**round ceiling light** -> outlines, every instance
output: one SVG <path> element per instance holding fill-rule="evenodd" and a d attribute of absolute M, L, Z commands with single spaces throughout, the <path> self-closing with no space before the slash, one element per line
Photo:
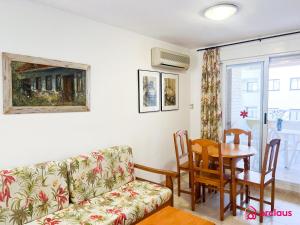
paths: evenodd
<path fill-rule="evenodd" d="M 224 3 L 226 4 L 220 4 L 207 8 L 204 12 L 204 16 L 209 19 L 219 21 L 224 20 L 232 16 L 237 12 L 238 8 L 236 5 L 232 4 Z"/>

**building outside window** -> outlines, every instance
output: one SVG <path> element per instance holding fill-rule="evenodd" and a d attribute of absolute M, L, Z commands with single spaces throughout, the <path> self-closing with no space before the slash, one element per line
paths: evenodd
<path fill-rule="evenodd" d="M 276 120 L 277 119 L 276 114 L 276 112 L 280 109 L 278 108 L 268 108 L 268 120 Z"/>
<path fill-rule="evenodd" d="M 289 120 L 294 121 L 300 121 L 300 109 L 291 109 L 289 112 Z"/>
<path fill-rule="evenodd" d="M 258 83 L 254 81 L 250 81 L 252 82 L 247 82 L 247 92 L 257 92 L 258 90 Z"/>
<path fill-rule="evenodd" d="M 36 77 L 35 80 L 36 86 L 36 90 L 41 91 L 42 88 L 41 77 Z"/>
<path fill-rule="evenodd" d="M 280 91 L 280 79 L 270 79 L 269 82 L 269 91 Z"/>
<path fill-rule="evenodd" d="M 46 76 L 46 90 L 52 90 L 52 76 Z"/>
<path fill-rule="evenodd" d="M 300 90 L 300 78 L 299 77 L 297 78 L 291 78 L 290 81 L 290 90 Z"/>
<path fill-rule="evenodd" d="M 258 117 L 257 113 L 258 115 L 258 108 L 256 107 L 246 107 L 246 111 L 248 112 L 248 118 L 251 119 L 257 119 Z"/>

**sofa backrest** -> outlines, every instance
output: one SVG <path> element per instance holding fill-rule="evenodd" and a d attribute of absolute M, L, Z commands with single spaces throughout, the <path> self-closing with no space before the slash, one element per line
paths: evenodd
<path fill-rule="evenodd" d="M 21 225 L 49 214 L 69 206 L 69 195 L 67 181 L 67 164 L 64 162 L 47 162 L 34 165 L 35 166 L 20 167 L 10 170 L 0 170 L 0 224 L 11 225 Z"/>
<path fill-rule="evenodd" d="M 70 159 L 68 163 L 69 167 L 69 186 L 71 203 L 80 203 L 117 188 L 135 179 L 134 174 L 134 167 L 132 155 L 132 149 L 128 146 L 117 146 L 115 147 L 108 148 L 101 150 L 92 152 L 91 154 L 78 156 Z"/>

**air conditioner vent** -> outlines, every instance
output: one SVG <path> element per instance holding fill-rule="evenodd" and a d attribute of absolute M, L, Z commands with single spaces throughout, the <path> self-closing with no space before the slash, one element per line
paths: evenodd
<path fill-rule="evenodd" d="M 178 62 L 189 64 L 189 58 L 184 56 L 173 54 L 172 54 L 168 52 L 162 51 L 161 54 L 161 58 L 173 61 L 177 61 Z"/>
<path fill-rule="evenodd" d="M 152 61 L 152 66 L 159 67 L 169 68 L 178 69 L 183 69 L 187 70 L 189 67 L 190 61 L 190 57 L 187 55 L 179 53 L 164 49 L 158 48 L 153 48 L 151 49 Z"/>

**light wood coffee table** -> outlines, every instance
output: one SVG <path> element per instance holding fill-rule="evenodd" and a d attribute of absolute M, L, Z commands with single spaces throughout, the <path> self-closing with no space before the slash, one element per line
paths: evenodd
<path fill-rule="evenodd" d="M 157 212 L 145 219 L 138 223 L 137 225 L 215 225 L 215 223 L 209 221 L 197 216 L 191 214 L 182 210 L 178 209 L 168 206 Z"/>

